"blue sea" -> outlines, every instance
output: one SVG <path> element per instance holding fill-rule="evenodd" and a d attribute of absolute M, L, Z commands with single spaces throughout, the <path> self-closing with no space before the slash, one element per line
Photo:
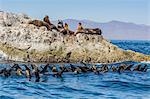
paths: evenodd
<path fill-rule="evenodd" d="M 133 65 L 142 64 L 148 64 L 149 68 L 147 72 L 124 72 L 120 73 L 114 72 L 100 73 L 102 74 L 97 75 L 93 73 L 86 73 L 75 75 L 70 73 L 66 73 L 62 74 L 63 78 L 58 78 L 54 77 L 51 75 L 43 75 L 40 80 L 40 82 L 35 82 L 33 77 L 32 81 L 28 81 L 25 77 L 18 77 L 14 76 L 6 78 L 1 76 L 0 79 L 0 99 L 67 99 L 65 98 L 72 99 L 124 99 L 150 99 L 150 63 L 148 62 L 143 63 L 145 62 L 140 63 L 136 62 L 122 62 L 125 64 L 135 64 Z M 126 50 L 134 50 L 134 51 L 150 55 L 150 41 L 130 41 L 112 40 L 111 42 L 116 45 Z M 12 64 L 2 64 L 1 63 L 0 68 L 8 66 Z M 110 64 L 113 65 L 118 65 L 122 63 L 116 63 L 114 64 Z M 40 64 L 38 65 L 42 65 L 44 64 Z M 101 64 L 97 64 L 98 66 Z M 21 62 L 20 65 L 22 65 Z"/>

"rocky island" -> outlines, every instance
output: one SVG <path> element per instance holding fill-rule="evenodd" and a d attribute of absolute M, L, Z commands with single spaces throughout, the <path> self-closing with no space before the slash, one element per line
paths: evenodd
<path fill-rule="evenodd" d="M 80 33 L 74 36 L 75 35 L 65 35 L 59 32 L 55 31 L 48 31 L 46 27 L 45 26 L 39 27 L 36 26 L 28 23 L 28 22 L 33 19 L 24 14 L 18 14 L 5 12 L 1 11 L 0 14 L 0 57 L 2 61 L 8 61 L 6 60 L 25 62 L 39 62 L 60 63 L 68 63 L 68 62 L 72 63 L 81 62 L 81 61 L 89 63 L 111 63 L 123 61 L 150 61 L 150 56 L 140 53 L 129 50 L 124 50 L 114 45 L 109 41 L 105 39 L 102 35 L 94 35 L 82 33 Z"/>

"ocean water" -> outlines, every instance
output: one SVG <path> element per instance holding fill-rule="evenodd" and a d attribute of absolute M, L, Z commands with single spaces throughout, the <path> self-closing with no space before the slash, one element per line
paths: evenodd
<path fill-rule="evenodd" d="M 147 72 L 128 72 L 116 73 L 112 72 L 104 73 L 97 75 L 93 73 L 86 73 L 75 75 L 71 73 L 65 73 L 63 74 L 63 78 L 57 78 L 52 76 L 51 74 L 47 75 L 41 75 L 41 77 L 40 82 L 35 82 L 35 80 L 33 77 L 30 82 L 29 80 L 24 77 L 10 76 L 12 77 L 7 78 L 0 76 L 0 99 L 60 99 L 64 98 L 64 99 L 68 98 L 77 99 L 83 98 L 86 99 L 150 99 L 150 64 L 149 62 L 145 63 L 129 62 L 122 62 L 125 64 L 135 64 L 133 65 L 142 64 L 147 64 L 149 67 Z M 120 47 L 127 50 L 128 49 L 150 55 L 150 41 L 114 41 L 113 39 L 112 43 L 119 46 Z M 1 64 L 0 67 L 1 68 L 9 66 L 11 64 Z M 122 63 L 117 63 L 115 64 L 110 64 L 116 66 Z M 98 66 L 101 64 L 97 64 Z M 55 64 L 58 65 L 60 64 Z M 67 63 L 66 66 L 68 65 Z"/>

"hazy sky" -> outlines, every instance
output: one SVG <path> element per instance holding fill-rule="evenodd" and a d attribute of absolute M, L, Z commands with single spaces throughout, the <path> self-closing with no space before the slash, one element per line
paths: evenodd
<path fill-rule="evenodd" d="M 150 25 L 150 0 L 0 0 L 0 10 L 5 11 L 19 13 L 25 13 L 35 18 L 39 18 L 42 19 L 45 15 L 49 15 L 49 16 L 52 20 L 63 19 L 81 19 L 86 19 L 99 22 L 106 22 L 114 20 L 129 22 L 131 22 L 139 24 L 146 24 Z"/>

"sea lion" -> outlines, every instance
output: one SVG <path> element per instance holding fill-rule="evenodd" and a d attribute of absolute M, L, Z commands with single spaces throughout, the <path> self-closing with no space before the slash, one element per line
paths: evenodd
<path fill-rule="evenodd" d="M 140 71 L 141 64 L 139 64 L 132 70 L 135 71 Z"/>
<path fill-rule="evenodd" d="M 60 70 L 64 70 L 64 72 L 71 72 L 71 69 L 70 68 L 66 68 L 66 67 L 62 65 L 58 68 L 60 68 Z"/>
<path fill-rule="evenodd" d="M 117 68 L 114 66 L 112 66 L 111 69 L 114 73 L 115 72 L 117 71 Z"/>
<path fill-rule="evenodd" d="M 40 80 L 40 70 L 39 70 L 37 65 L 33 64 L 31 64 L 32 70 L 33 68 L 32 73 L 34 73 L 36 79 L 35 82 L 39 82 Z"/>
<path fill-rule="evenodd" d="M 48 70 L 49 64 L 46 64 L 42 70 L 42 71 L 39 72 L 43 74 L 47 72 L 48 72 Z"/>
<path fill-rule="evenodd" d="M 30 68 L 26 65 L 24 63 L 25 70 L 26 68 L 25 72 L 25 76 L 30 79 L 29 80 L 30 82 L 32 75 L 31 77 L 31 72 Z"/>
<path fill-rule="evenodd" d="M 62 75 L 65 69 L 62 69 L 62 70 L 53 74 L 54 77 L 58 77 L 62 78 Z"/>
<path fill-rule="evenodd" d="M 91 71 L 95 73 L 95 74 L 99 74 L 99 72 L 100 72 L 96 66 L 97 65 L 93 65 L 91 68 Z"/>
<path fill-rule="evenodd" d="M 142 66 L 140 70 L 142 72 L 146 72 L 148 68 L 147 64 L 145 64 L 143 68 Z"/>
<path fill-rule="evenodd" d="M 50 26 L 50 30 L 54 30 L 53 29 L 57 31 L 59 31 L 59 30 L 55 25 L 50 22 L 49 18 L 50 17 L 46 15 L 43 20 L 45 22 Z"/>
<path fill-rule="evenodd" d="M 122 70 L 123 72 L 126 68 L 126 65 L 125 64 L 121 64 L 118 68 L 118 71 L 120 74 Z"/>
<path fill-rule="evenodd" d="M 59 71 L 57 69 L 56 66 L 53 66 L 51 70 L 54 74 L 55 73 Z"/>
<path fill-rule="evenodd" d="M 57 27 L 60 31 L 63 29 L 64 29 L 63 22 L 62 20 L 58 20 Z"/>
<path fill-rule="evenodd" d="M 103 64 L 101 70 L 101 72 L 105 72 L 104 73 L 109 71 L 109 69 L 107 65 L 105 64 Z"/>
<path fill-rule="evenodd" d="M 80 74 L 82 71 L 78 66 L 73 72 L 76 74 Z"/>
<path fill-rule="evenodd" d="M 74 65 L 70 64 L 71 70 L 73 73 L 75 71 L 76 67 Z"/>
<path fill-rule="evenodd" d="M 48 29 L 46 30 L 51 30 L 51 28 L 49 24 L 40 20 L 31 20 L 33 21 L 29 21 L 28 24 L 32 24 L 38 27 L 44 26 Z"/>
<path fill-rule="evenodd" d="M 81 70 L 84 74 L 85 73 L 91 70 L 89 69 L 91 68 L 89 68 L 85 66 L 78 66 Z"/>
<path fill-rule="evenodd" d="M 16 63 L 14 67 L 16 68 L 16 75 L 20 76 L 23 75 L 23 72 L 21 67 L 17 64 Z"/>
<path fill-rule="evenodd" d="M 134 64 L 131 64 L 125 68 L 125 70 L 130 71 L 131 71 L 131 66 L 132 68 Z"/>
<path fill-rule="evenodd" d="M 96 34 L 101 35 L 102 33 L 101 29 L 97 28 L 92 29 L 88 28 L 85 28 L 84 31 L 84 33 L 89 34 Z"/>
<path fill-rule="evenodd" d="M 5 68 L 1 70 L 0 73 L 1 74 L 2 74 L 6 77 L 12 76 L 11 75 L 11 69 L 9 69 L 9 70 Z"/>

